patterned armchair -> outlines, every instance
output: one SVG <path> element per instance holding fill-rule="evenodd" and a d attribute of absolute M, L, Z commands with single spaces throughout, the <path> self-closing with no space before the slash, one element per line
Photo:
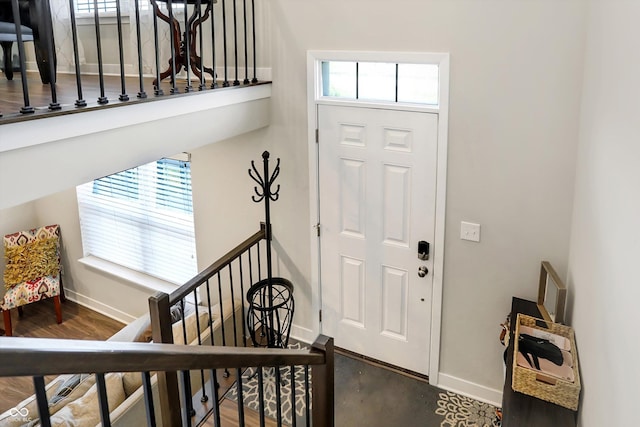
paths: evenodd
<path fill-rule="evenodd" d="M 34 229 L 15 233 L 4 236 L 4 245 L 5 257 L 7 262 L 4 277 L 5 286 L 7 290 L 0 307 L 3 312 L 5 332 L 7 336 L 12 336 L 11 316 L 10 310 L 18 307 L 18 312 L 22 316 L 22 306 L 48 298 L 53 298 L 58 325 L 62 322 L 60 299 L 61 294 L 63 294 L 60 267 L 60 229 L 58 225 L 50 225 Z"/>

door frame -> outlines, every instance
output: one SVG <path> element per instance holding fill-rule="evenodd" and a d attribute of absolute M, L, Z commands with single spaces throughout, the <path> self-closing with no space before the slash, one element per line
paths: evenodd
<path fill-rule="evenodd" d="M 429 112 L 438 114 L 437 157 L 435 215 L 435 240 L 433 246 L 433 279 L 429 363 L 429 379 L 431 384 L 438 385 L 442 309 L 445 227 L 449 96 L 449 53 L 393 52 L 347 51 L 328 51 L 312 50 L 307 52 L 307 93 L 309 184 L 310 204 L 310 241 L 312 332 L 314 336 L 320 333 L 321 327 L 319 316 L 322 305 L 320 283 L 320 242 L 316 225 L 319 223 L 319 187 L 318 144 L 316 144 L 316 130 L 318 126 L 318 104 Z M 321 66 L 322 61 L 360 61 L 437 64 L 439 68 L 439 105 L 424 105 L 408 104 L 362 101 L 348 101 L 332 98 L 322 97 Z"/>

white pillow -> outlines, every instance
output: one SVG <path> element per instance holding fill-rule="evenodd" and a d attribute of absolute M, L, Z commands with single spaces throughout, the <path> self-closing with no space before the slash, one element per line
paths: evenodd
<path fill-rule="evenodd" d="M 51 417 L 51 427 L 94 427 L 101 422 L 97 389 L 97 384 L 94 384 L 83 396 L 68 404 Z M 125 400 L 125 394 L 122 379 L 122 374 L 118 373 L 110 373 L 105 376 L 107 395 L 107 399 L 110 412 L 112 411 Z"/>
<path fill-rule="evenodd" d="M 198 324 L 195 311 L 184 318 L 184 328 L 186 331 L 187 344 L 188 344 L 197 339 L 198 333 Z M 174 344 L 184 345 L 183 323 L 181 319 L 172 325 Z M 204 331 L 208 326 L 208 320 L 209 318 L 207 310 L 198 309 L 198 313 L 200 332 Z"/>

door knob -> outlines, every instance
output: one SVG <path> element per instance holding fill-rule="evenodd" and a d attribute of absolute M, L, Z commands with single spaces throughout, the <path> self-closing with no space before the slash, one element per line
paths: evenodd
<path fill-rule="evenodd" d="M 423 277 L 424 277 L 428 274 L 428 270 L 426 266 L 420 266 L 418 269 L 418 276 L 422 278 Z"/>

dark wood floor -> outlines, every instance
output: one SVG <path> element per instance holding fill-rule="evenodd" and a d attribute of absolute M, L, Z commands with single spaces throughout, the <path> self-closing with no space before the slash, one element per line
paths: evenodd
<path fill-rule="evenodd" d="M 24 306 L 24 316 L 19 319 L 17 310 L 12 310 L 12 317 L 13 335 L 17 337 L 50 338 L 96 340 L 105 340 L 123 327 L 123 324 L 110 318 L 68 300 L 62 304 L 62 312 L 63 320 L 62 324 L 57 324 L 52 299 Z M 33 382 L 31 377 L 12 377 L 10 378 L 0 378 L 1 397 L 0 402 L 0 413 L 9 409 L 33 393 Z M 1 336 L 0 341 L 0 347 L 3 340 L 12 338 Z M 56 377 L 46 378 L 47 382 Z"/>

